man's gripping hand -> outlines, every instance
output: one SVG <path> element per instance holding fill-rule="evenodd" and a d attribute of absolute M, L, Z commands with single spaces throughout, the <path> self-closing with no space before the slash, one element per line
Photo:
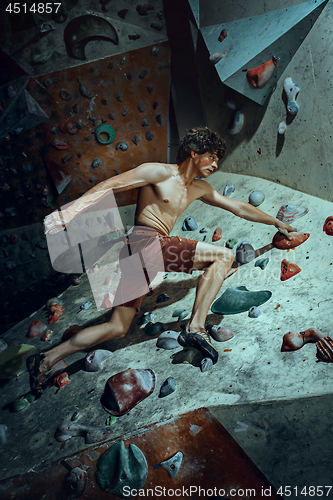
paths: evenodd
<path fill-rule="evenodd" d="M 289 240 L 291 240 L 291 238 L 289 234 L 289 232 L 293 232 L 298 230 L 297 229 L 290 226 L 291 225 L 286 224 L 281 221 L 277 219 L 275 226 L 278 230 L 280 232 Z"/>

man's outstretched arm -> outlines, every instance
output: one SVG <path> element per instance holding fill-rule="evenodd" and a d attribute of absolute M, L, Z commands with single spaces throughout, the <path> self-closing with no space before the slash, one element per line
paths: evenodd
<path fill-rule="evenodd" d="M 291 225 L 286 224 L 274 217 L 269 215 L 250 204 L 239 200 L 235 200 L 224 196 L 219 193 L 207 183 L 205 183 L 207 186 L 205 194 L 200 198 L 204 203 L 221 208 L 230 212 L 237 216 L 249 221 L 262 223 L 269 225 L 273 225 L 283 234 L 289 239 L 291 239 L 288 233 L 290 231 L 296 231 L 297 229 L 290 226 Z"/>
<path fill-rule="evenodd" d="M 45 233 L 52 233 L 57 232 L 65 226 L 77 215 L 81 213 L 93 205 L 101 201 L 111 190 L 115 193 L 126 191 L 134 188 L 138 188 L 150 184 L 154 184 L 163 180 L 168 176 L 167 166 L 159 163 L 144 163 L 136 168 L 113 177 L 101 182 L 89 190 L 80 198 L 66 208 L 61 210 L 61 214 L 57 210 L 49 215 L 44 219 Z"/>

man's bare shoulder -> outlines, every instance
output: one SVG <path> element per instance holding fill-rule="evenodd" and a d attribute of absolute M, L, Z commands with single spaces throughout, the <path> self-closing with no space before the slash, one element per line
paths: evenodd
<path fill-rule="evenodd" d="M 173 175 L 176 175 L 178 172 L 177 166 L 172 164 L 163 163 L 157 162 L 147 162 L 138 166 L 134 171 L 136 171 L 142 175 L 147 179 L 148 179 L 153 183 L 161 182 L 168 179 Z"/>
<path fill-rule="evenodd" d="M 203 193 L 203 194 L 208 193 L 214 191 L 214 189 L 207 181 L 200 179 L 194 179 L 193 184 L 193 186 L 200 189 Z"/>

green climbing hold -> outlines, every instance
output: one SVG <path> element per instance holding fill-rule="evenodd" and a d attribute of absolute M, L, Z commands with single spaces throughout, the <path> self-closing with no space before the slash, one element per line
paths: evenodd
<path fill-rule="evenodd" d="M 106 144 L 104 145 L 110 144 L 115 140 L 116 134 L 116 133 L 114 129 L 111 125 L 105 123 L 101 123 L 101 124 L 97 126 L 95 130 L 95 134 L 97 141 L 101 144 Z M 103 137 L 102 134 L 107 134 L 108 138 Z"/>
<path fill-rule="evenodd" d="M 99 459 L 97 465 L 98 470 L 96 473 L 97 480 L 103 490 L 108 493 L 111 493 L 121 498 L 126 498 L 126 491 L 134 489 L 138 490 L 142 489 L 147 479 L 148 473 L 148 466 L 145 456 L 139 448 L 133 444 L 130 444 L 128 449 L 126 449 L 123 441 L 119 441 L 106 451 Z"/>
<path fill-rule="evenodd" d="M 110 426 L 114 424 L 115 422 L 116 424 L 117 418 L 113 415 L 111 415 L 107 417 L 105 424 L 106 425 Z"/>
<path fill-rule="evenodd" d="M 244 286 L 239 286 L 241 287 L 229 288 L 211 305 L 211 311 L 216 314 L 221 314 L 228 315 L 235 314 L 247 311 L 253 306 L 257 306 L 261 305 L 270 299 L 272 292 L 266 291 L 251 292 Z"/>

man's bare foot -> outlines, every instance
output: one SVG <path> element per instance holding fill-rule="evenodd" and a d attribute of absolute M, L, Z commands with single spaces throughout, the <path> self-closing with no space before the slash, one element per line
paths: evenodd
<path fill-rule="evenodd" d="M 321 339 L 325 337 L 325 335 L 317 329 L 313 328 L 309 328 L 303 332 L 297 332 L 295 331 L 289 332 L 283 336 L 283 343 L 281 349 L 282 352 L 288 351 L 292 351 L 300 349 L 304 344 L 309 343 L 314 343 Z"/>

